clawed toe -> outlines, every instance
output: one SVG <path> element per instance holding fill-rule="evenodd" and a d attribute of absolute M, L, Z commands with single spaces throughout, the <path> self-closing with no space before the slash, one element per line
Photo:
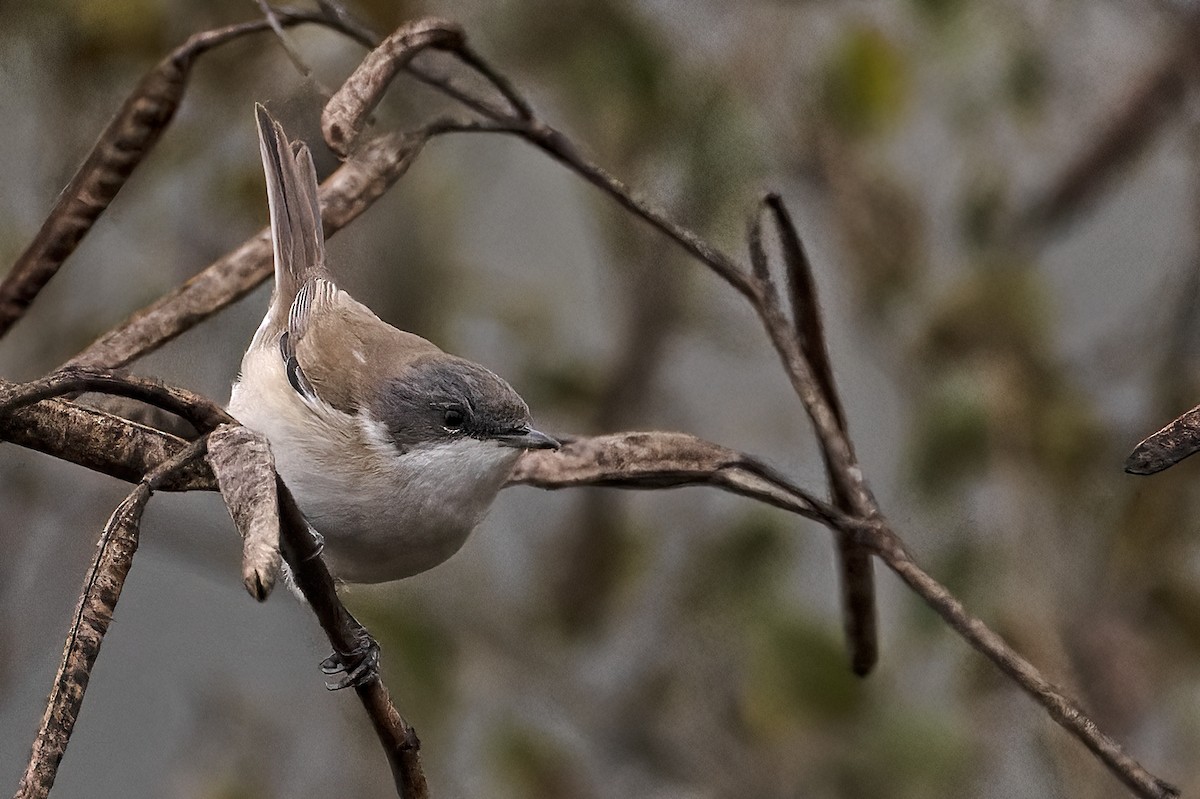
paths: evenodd
<path fill-rule="evenodd" d="M 367 684 L 378 677 L 378 666 L 380 658 L 380 649 L 374 639 L 367 635 L 352 652 L 346 653 L 335 652 L 320 663 L 319 668 L 326 675 L 344 674 L 341 678 L 335 681 L 326 683 L 326 688 L 331 691 Z"/>

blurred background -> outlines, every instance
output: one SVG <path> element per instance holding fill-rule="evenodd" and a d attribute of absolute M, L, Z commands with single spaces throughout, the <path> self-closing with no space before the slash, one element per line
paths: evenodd
<path fill-rule="evenodd" d="M 909 0 L 905 2 L 354 2 L 349 6 L 382 32 L 423 13 L 462 21 L 476 47 L 599 162 L 740 260 L 748 217 L 764 190 L 782 192 L 816 263 L 834 362 L 861 460 L 884 509 L 927 569 L 1083 705 L 1148 768 L 1192 794 L 1200 790 L 1200 520 L 1193 461 L 1150 479 L 1121 472 L 1133 444 L 1200 399 L 1200 166 L 1194 4 L 1147 0 Z M 751 502 L 701 489 L 647 492 L 505 490 L 487 522 L 448 564 L 397 585 L 345 591 L 346 601 L 382 642 L 384 672 L 399 706 L 419 732 L 435 797 L 1106 797 L 1124 795 L 1114 778 L 890 575 L 879 569 L 883 658 L 869 679 L 851 677 L 842 645 L 830 537 L 823 529 Z M 816 490 L 824 478 L 802 411 L 749 307 L 720 281 L 572 174 L 515 139 L 476 136 L 437 139 L 387 197 L 329 243 L 339 281 L 387 319 L 508 376 L 550 433 L 676 428 L 758 455 Z M 239 541 L 217 496 L 156 496 L 143 523 L 143 542 L 98 664 L 54 796 L 191 798 L 389 796 L 388 769 L 354 697 L 326 693 L 316 666 L 327 646 L 309 612 L 284 590 L 257 606 L 239 585 Z M 202 58 L 176 122 L 29 314 L 0 344 L 5 379 L 35 378 L 262 227 L 267 220 L 251 103 L 265 101 L 293 134 L 317 143 L 321 93 L 341 83 L 363 51 L 332 33 L 306 27 L 290 34 L 317 78 L 306 83 L 269 34 L 240 40 Z M 0 4 L 0 263 L 13 263 L 112 114 L 145 70 L 191 33 L 255 16 L 250 0 L 6 1 Z M 127 486 L 9 445 L 0 458 L 0 786 L 17 785 L 98 531 Z M 133 367 L 224 400 L 268 297 L 264 288 Z M 410 125 L 452 106 L 403 78 L 384 101 L 380 125 Z M 319 173 L 336 163 L 316 145 Z"/>

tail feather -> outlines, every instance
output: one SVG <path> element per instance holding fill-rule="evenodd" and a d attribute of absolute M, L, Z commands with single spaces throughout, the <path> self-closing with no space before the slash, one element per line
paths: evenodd
<path fill-rule="evenodd" d="M 273 300 L 276 319 L 286 319 L 288 311 L 300 287 L 311 278 L 326 276 L 324 238 L 318 196 L 318 184 L 310 151 L 303 142 L 289 142 L 280 124 L 274 120 L 261 104 L 256 104 L 256 115 L 270 211 L 275 270 L 275 291 Z"/>

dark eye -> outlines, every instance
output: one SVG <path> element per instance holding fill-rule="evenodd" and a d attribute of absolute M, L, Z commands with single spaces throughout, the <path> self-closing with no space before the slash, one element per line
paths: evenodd
<path fill-rule="evenodd" d="M 461 429 L 466 421 L 466 415 L 464 410 L 458 406 L 452 406 L 444 409 L 443 424 L 445 428 L 452 431 Z"/>

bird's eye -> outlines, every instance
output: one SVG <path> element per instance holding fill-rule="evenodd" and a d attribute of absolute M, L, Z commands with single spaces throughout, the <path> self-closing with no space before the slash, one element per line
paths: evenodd
<path fill-rule="evenodd" d="M 463 409 L 457 406 L 452 406 L 444 409 L 443 424 L 446 429 L 452 431 L 461 429 L 466 421 L 466 415 Z"/>

